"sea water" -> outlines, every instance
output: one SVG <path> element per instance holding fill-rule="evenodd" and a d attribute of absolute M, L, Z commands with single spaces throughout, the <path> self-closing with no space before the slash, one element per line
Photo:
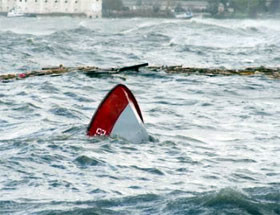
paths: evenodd
<path fill-rule="evenodd" d="M 264 76 L 235 76 L 169 75 L 164 72 L 141 69 L 139 73 L 129 72 L 111 76 L 89 77 L 81 73 L 74 72 L 58 76 L 33 77 L 0 84 L 0 214 L 24 215 L 115 214 L 263 214 L 280 215 L 280 82 Z M 280 20 L 220 20 L 197 18 L 190 20 L 160 19 L 89 19 L 62 17 L 50 18 L 0 18 L 0 74 L 19 73 L 62 64 L 66 66 L 90 65 L 105 68 L 126 66 L 146 62 L 152 65 L 179 65 L 212 68 L 243 68 L 255 66 L 280 67 Z M 100 138 L 90 138 L 86 136 L 86 129 L 97 106 L 110 89 L 119 83 L 127 85 L 135 95 L 142 111 L 150 141 L 134 144 L 122 139 Z"/>

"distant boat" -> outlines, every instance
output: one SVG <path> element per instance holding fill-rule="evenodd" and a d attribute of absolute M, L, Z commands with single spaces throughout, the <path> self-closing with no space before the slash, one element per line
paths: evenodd
<path fill-rule="evenodd" d="M 20 8 L 13 8 L 7 13 L 7 17 L 36 17 L 36 15 L 32 14 L 28 14 L 23 12 Z"/>
<path fill-rule="evenodd" d="M 179 13 L 175 13 L 175 18 L 180 19 L 190 19 L 194 16 L 193 15 L 192 11 L 188 10 L 189 11 Z"/>

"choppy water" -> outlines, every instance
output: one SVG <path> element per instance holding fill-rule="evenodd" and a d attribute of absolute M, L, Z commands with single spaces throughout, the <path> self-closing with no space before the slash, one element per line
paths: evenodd
<path fill-rule="evenodd" d="M 280 89 L 279 80 L 271 80 L 265 77 L 218 76 L 214 77 L 200 76 L 168 75 L 143 69 L 140 74 L 129 73 L 109 77 L 91 78 L 79 73 L 71 73 L 57 77 L 44 76 L 0 84 L 0 214 L 30 214 L 47 215 L 60 214 L 250 214 L 280 215 L 280 134 Z M 94 65 L 105 67 L 128 65 L 146 61 L 154 65 L 171 65 L 182 64 L 189 66 L 241 68 L 248 66 L 279 66 L 280 40 L 280 20 L 229 20 L 195 19 L 191 21 L 151 19 L 111 19 L 92 20 L 73 18 L 56 18 L 8 19 L 0 16 L 0 74 L 18 72 L 61 64 L 68 66 L 82 65 Z M 124 83 L 133 91 L 141 107 L 151 141 L 136 145 L 121 139 L 94 139 L 86 137 L 85 132 L 92 115 L 100 101 L 111 88 L 118 83 Z"/>

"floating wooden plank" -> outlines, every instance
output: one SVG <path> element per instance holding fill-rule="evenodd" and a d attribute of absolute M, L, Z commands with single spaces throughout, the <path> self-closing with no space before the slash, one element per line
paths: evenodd
<path fill-rule="evenodd" d="M 138 72 L 141 67 L 147 67 L 148 65 L 148 63 L 143 63 L 145 64 L 140 64 L 131 66 L 123 67 L 118 69 L 119 72 L 130 71 L 137 71 Z"/>
<path fill-rule="evenodd" d="M 94 67 L 91 69 L 85 70 L 84 68 L 83 71 L 89 76 L 94 77 L 106 74 L 109 75 L 116 74 L 128 71 L 134 71 L 138 72 L 140 68 L 148 66 L 148 63 L 142 63 L 144 64 L 140 64 L 129 66 L 118 68 L 105 69 L 101 69 L 96 67 Z"/>

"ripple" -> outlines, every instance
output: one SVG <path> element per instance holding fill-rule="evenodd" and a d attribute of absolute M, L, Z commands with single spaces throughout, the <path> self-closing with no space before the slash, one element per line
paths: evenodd
<path fill-rule="evenodd" d="M 151 174 L 160 175 L 160 176 L 164 175 L 164 173 L 158 169 L 156 168 L 145 168 L 136 166 L 132 166 L 132 168 L 136 168 L 135 169 L 143 171 Z"/>
<path fill-rule="evenodd" d="M 73 161 L 76 163 L 80 166 L 83 167 L 89 166 L 93 166 L 102 165 L 104 162 L 97 160 L 98 159 L 88 157 L 84 155 L 78 157 Z"/>

